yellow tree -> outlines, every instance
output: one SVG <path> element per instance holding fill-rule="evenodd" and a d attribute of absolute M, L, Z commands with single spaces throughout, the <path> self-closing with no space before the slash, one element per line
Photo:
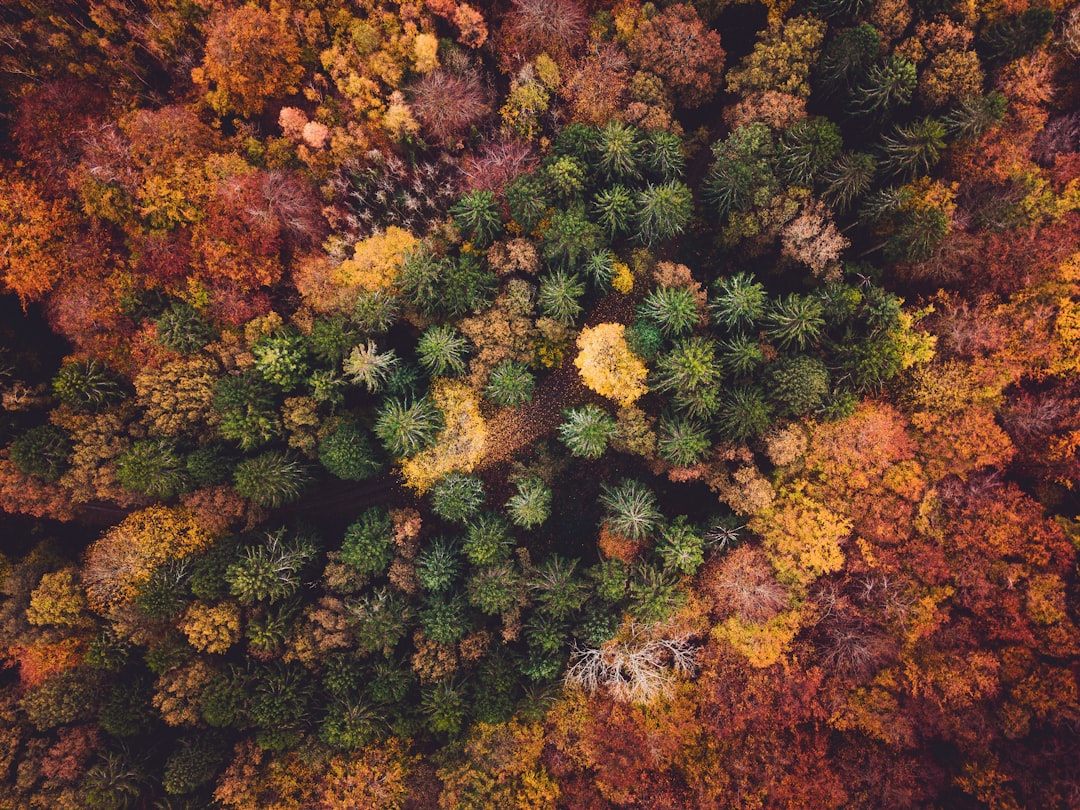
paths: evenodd
<path fill-rule="evenodd" d="M 513 719 L 509 723 L 493 725 L 480 723 L 466 744 L 463 760 L 439 770 L 444 787 L 438 803 L 442 810 L 485 810 L 498 807 L 507 810 L 553 810 L 559 797 L 559 787 L 546 770 L 540 759 L 544 744 L 543 727 L 537 724 L 525 724 Z"/>
<path fill-rule="evenodd" d="M 773 504 L 754 517 L 747 526 L 763 538 L 765 548 L 780 580 L 798 586 L 806 586 L 821 575 L 839 570 L 845 559 L 839 543 L 851 532 L 851 522 L 804 494 L 803 486 L 800 482 L 790 489 L 782 491 Z"/>
<path fill-rule="evenodd" d="M 337 265 L 323 259 L 311 259 L 300 263 L 294 278 L 298 290 L 309 305 L 318 312 L 350 312 L 358 296 L 365 291 L 372 292 L 390 288 L 396 279 L 408 252 L 417 246 L 418 240 L 409 231 L 391 225 L 384 233 L 374 235 L 357 243 L 352 257 Z"/>
<path fill-rule="evenodd" d="M 179 626 L 193 647 L 203 652 L 218 654 L 224 653 L 240 639 L 241 627 L 241 609 L 237 603 L 229 601 L 213 604 L 197 601 L 189 607 L 181 621 Z"/>
<path fill-rule="evenodd" d="M 647 392 L 645 381 L 648 372 L 644 362 L 628 348 L 625 337 L 625 325 L 618 323 L 603 323 L 593 327 L 583 329 L 576 340 L 580 351 L 574 362 L 585 385 L 597 393 L 615 400 L 624 407 L 630 406 L 641 396 Z"/>
<path fill-rule="evenodd" d="M 89 547 L 82 575 L 89 603 L 94 610 L 104 613 L 130 602 L 136 595 L 141 584 L 148 580 L 155 568 L 169 561 L 206 550 L 213 542 L 211 536 L 201 529 L 191 514 L 185 509 L 156 505 L 134 512 Z"/>
<path fill-rule="evenodd" d="M 407 484 L 419 493 L 423 493 L 447 473 L 455 471 L 471 472 L 482 459 L 487 443 L 488 427 L 480 411 L 479 396 L 461 381 L 438 380 L 432 386 L 431 397 L 434 404 L 442 412 L 445 426 L 438 436 L 435 445 L 404 461 L 400 468 Z"/>

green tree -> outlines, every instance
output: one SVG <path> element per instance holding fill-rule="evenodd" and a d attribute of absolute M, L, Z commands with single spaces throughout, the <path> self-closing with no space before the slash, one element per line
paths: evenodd
<path fill-rule="evenodd" d="M 719 343 L 719 354 L 722 365 L 726 372 L 735 377 L 744 377 L 751 374 L 764 363 L 765 357 L 761 345 L 756 337 L 748 335 L 737 334 L 731 338 Z"/>
<path fill-rule="evenodd" d="M 429 327 L 421 336 L 416 347 L 417 356 L 420 364 L 430 376 L 459 375 L 465 372 L 468 347 L 467 339 L 453 326 L 445 324 Z"/>
<path fill-rule="evenodd" d="M 566 203 L 572 202 L 578 199 L 585 189 L 587 175 L 585 164 L 576 158 L 566 155 L 556 155 L 547 162 L 543 170 L 545 179 L 548 187 L 556 199 Z"/>
<path fill-rule="evenodd" d="M 687 415 L 696 418 L 708 417 L 715 409 L 717 392 L 721 377 L 721 368 L 718 360 L 716 342 L 709 338 L 699 336 L 683 339 L 670 350 L 657 359 L 651 387 L 656 391 L 672 394 L 672 404 Z"/>
<path fill-rule="evenodd" d="M 473 566 L 485 566 L 504 561 L 509 557 L 513 542 L 507 521 L 496 513 L 485 513 L 470 522 L 462 548 L 467 559 Z"/>
<path fill-rule="evenodd" d="M 389 588 L 374 588 L 350 605 L 350 617 L 353 622 L 353 632 L 356 638 L 357 646 L 362 653 L 371 653 L 379 651 L 389 655 L 408 632 L 414 617 L 413 608 L 405 598 Z"/>
<path fill-rule="evenodd" d="M 842 146 L 842 138 L 838 126 L 824 117 L 814 117 L 796 123 L 784 131 L 779 146 L 778 174 L 789 184 L 810 187 L 838 155 Z"/>
<path fill-rule="evenodd" d="M 160 344 L 172 350 L 185 354 L 196 352 L 214 339 L 216 335 L 214 328 L 204 320 L 198 311 L 189 303 L 182 301 L 173 301 L 155 321 L 157 339 Z"/>
<path fill-rule="evenodd" d="M 520 226 L 525 233 L 533 232 L 546 214 L 550 204 L 546 191 L 546 187 L 541 178 L 533 174 L 524 174 L 516 178 L 507 186 L 504 195 L 512 220 Z"/>
<path fill-rule="evenodd" d="M 969 97 L 961 100 L 957 106 L 944 116 L 943 120 L 951 137 L 972 141 L 977 139 L 984 133 L 1001 121 L 1004 116 L 1008 103 L 1006 97 L 996 90 L 985 95 Z"/>
<path fill-rule="evenodd" d="M 609 442 L 616 434 L 618 429 L 615 420 L 598 406 L 586 405 L 575 408 L 568 409 L 563 412 L 563 420 L 558 429 L 559 437 L 570 450 L 573 455 L 593 459 L 603 456 Z"/>
<path fill-rule="evenodd" d="M 610 121 L 600 129 L 597 147 L 599 152 L 597 164 L 601 176 L 609 183 L 636 180 L 640 175 L 640 164 L 643 151 L 639 132 L 634 128 L 617 121 Z"/>
<path fill-rule="evenodd" d="M 751 273 L 741 272 L 728 277 L 717 278 L 713 286 L 714 293 L 710 306 L 710 313 L 715 324 L 730 331 L 749 330 L 762 320 L 767 311 L 768 299 L 765 288 Z"/>
<path fill-rule="evenodd" d="M 426 718 L 428 728 L 434 733 L 454 737 L 461 731 L 467 716 L 466 695 L 463 689 L 452 681 L 444 680 L 422 691 L 420 707 L 421 712 Z"/>
<path fill-rule="evenodd" d="M 224 760 L 224 752 L 218 743 L 206 733 L 197 738 L 183 738 L 170 754 L 165 763 L 162 780 L 162 785 L 169 795 L 181 795 L 190 794 L 213 779 Z"/>
<path fill-rule="evenodd" d="M 602 245 L 602 237 L 599 227 L 588 220 L 582 204 L 552 213 L 549 226 L 543 235 L 543 255 L 550 262 L 558 267 L 567 268 L 580 265 L 588 256 L 598 251 Z"/>
<path fill-rule="evenodd" d="M 236 492 L 260 506 L 275 508 L 298 500 L 310 482 L 310 476 L 307 466 L 299 460 L 279 451 L 270 451 L 242 461 L 236 465 L 233 476 Z"/>
<path fill-rule="evenodd" d="M 602 484 L 599 502 L 606 512 L 605 521 L 612 531 L 632 540 L 642 541 L 648 538 L 660 525 L 662 517 L 657 505 L 655 494 L 641 482 L 633 479 L 625 479 L 616 486 Z"/>
<path fill-rule="evenodd" d="M 506 505 L 507 512 L 515 525 L 528 529 L 535 528 L 547 520 L 551 511 L 552 491 L 540 478 L 532 476 L 519 480 L 516 484 L 516 493 L 509 500 Z"/>
<path fill-rule="evenodd" d="M 779 188 L 779 182 L 774 171 L 776 145 L 768 126 L 758 121 L 735 129 L 725 140 L 716 142 L 712 147 L 714 160 L 703 186 L 705 200 L 721 219 L 734 212 L 747 210 L 752 204 L 763 204 L 773 197 Z"/>
<path fill-rule="evenodd" d="M 433 511 L 444 520 L 464 524 L 477 513 L 486 499 L 486 495 L 483 483 L 479 477 L 459 472 L 450 472 L 434 484 L 429 493 Z"/>
<path fill-rule="evenodd" d="M 313 684 L 305 670 L 296 665 L 279 664 L 263 668 L 253 679 L 253 687 L 247 714 L 256 729 L 256 740 L 260 747 L 274 751 L 281 751 L 296 745 L 299 741 L 312 698 Z"/>
<path fill-rule="evenodd" d="M 871 66 L 854 90 L 849 108 L 852 113 L 858 115 L 874 115 L 883 119 L 888 118 L 896 109 L 910 103 L 917 85 L 917 70 L 913 63 L 902 57 L 893 55 Z"/>
<path fill-rule="evenodd" d="M 88 768 L 81 785 L 82 799 L 88 807 L 94 810 L 126 810 L 136 804 L 150 780 L 142 767 L 122 751 L 101 751 L 97 760 Z"/>
<path fill-rule="evenodd" d="M 697 300 L 692 289 L 681 287 L 656 287 L 648 294 L 637 310 L 638 317 L 647 319 L 656 325 L 664 336 L 669 338 L 678 337 L 691 331 L 699 323 L 700 317 L 697 307 Z"/>
<path fill-rule="evenodd" d="M 385 290 L 364 291 L 357 297 L 351 316 L 352 322 L 361 333 L 370 334 L 379 334 L 387 332 L 399 317 L 401 308 L 399 298 L 392 292 Z"/>
<path fill-rule="evenodd" d="M 265 444 L 278 436 L 281 431 L 281 424 L 274 390 L 254 371 L 248 370 L 239 374 L 224 377 L 217 382 L 214 389 L 213 408 L 220 416 L 219 431 L 224 438 L 237 442 L 242 450 L 250 450 Z"/>
<path fill-rule="evenodd" d="M 529 587 L 538 610 L 546 617 L 558 622 L 566 620 L 581 607 L 586 595 L 586 585 L 578 575 L 576 570 L 578 561 L 553 554 L 545 560 L 533 573 L 529 580 Z"/>
<path fill-rule="evenodd" d="M 466 635 L 469 629 L 466 603 L 462 595 L 458 594 L 448 597 L 441 594 L 434 594 L 426 597 L 419 613 L 419 617 L 422 629 L 427 637 L 440 644 L 452 644 Z"/>
<path fill-rule="evenodd" d="M 471 574 L 466 583 L 466 590 L 469 603 L 487 615 L 495 616 L 508 612 L 521 603 L 524 591 L 524 583 L 522 577 L 511 562 L 504 562 L 483 567 Z"/>
<path fill-rule="evenodd" d="M 704 548 L 702 535 L 690 524 L 685 516 L 679 516 L 669 525 L 663 528 L 660 533 L 660 540 L 657 546 L 657 554 L 663 562 L 664 570 L 681 575 L 693 576 L 704 561 Z"/>
<path fill-rule="evenodd" d="M 932 118 L 923 118 L 904 126 L 897 126 L 894 135 L 884 137 L 883 142 L 884 158 L 882 166 L 896 175 L 907 178 L 927 173 L 937 164 L 945 147 L 946 126 L 941 122 Z"/>
<path fill-rule="evenodd" d="M 629 569 L 627 563 L 617 558 L 612 558 L 601 562 L 590 568 L 586 573 L 592 585 L 593 592 L 600 601 L 608 605 L 615 605 L 621 602 L 627 594 L 629 579 Z"/>
<path fill-rule="evenodd" d="M 664 621 L 685 602 L 685 592 L 679 588 L 679 578 L 667 571 L 662 570 L 650 564 L 643 564 L 636 567 L 630 581 L 630 614 L 639 621 L 647 624 Z"/>
<path fill-rule="evenodd" d="M 871 25 L 865 23 L 843 30 L 826 45 L 818 65 L 818 75 L 828 91 L 835 94 L 850 90 L 858 79 L 867 73 L 881 52 L 881 38 L 879 32 Z"/>
<path fill-rule="evenodd" d="M 187 465 L 173 443 L 166 440 L 150 439 L 136 442 L 117 458 L 116 478 L 125 489 L 160 499 L 168 499 L 183 491 L 188 486 Z"/>
<path fill-rule="evenodd" d="M 379 507 L 373 507 L 364 511 L 346 530 L 340 553 L 342 562 L 365 575 L 380 575 L 386 572 L 393 558 L 394 546 L 393 524 L 386 510 Z"/>
<path fill-rule="evenodd" d="M 542 313 L 567 326 L 571 326 L 584 310 L 579 301 L 585 292 L 585 286 L 578 274 L 559 270 L 547 274 L 541 279 L 537 301 Z"/>
<path fill-rule="evenodd" d="M 1053 28 L 1055 17 L 1053 10 L 1044 6 L 1034 6 L 1027 9 L 1017 17 L 1003 19 L 986 27 L 980 34 L 977 40 L 977 50 L 989 61 L 999 62 L 1012 61 L 1036 50 L 1047 40 Z"/>
<path fill-rule="evenodd" d="M 635 194 L 635 201 L 637 208 L 634 219 L 637 240 L 648 246 L 676 237 L 685 231 L 693 212 L 693 199 L 690 189 L 683 183 L 676 181 L 660 185 L 650 184 Z"/>
<path fill-rule="evenodd" d="M 96 715 L 102 688 L 101 677 L 87 666 L 67 669 L 49 676 L 40 684 L 26 690 L 19 701 L 19 706 L 31 724 L 39 731 L 45 731 L 74 722 L 89 720 Z"/>
<path fill-rule="evenodd" d="M 600 190 L 592 199 L 592 210 L 597 221 L 610 241 L 625 235 L 629 231 L 632 220 L 637 210 L 637 204 L 633 192 L 625 186 L 620 184 L 615 184 Z"/>
<path fill-rule="evenodd" d="M 526 365 L 517 361 L 507 360 L 496 366 L 491 372 L 484 390 L 484 396 L 493 403 L 502 407 L 519 407 L 531 401 L 536 379 Z"/>
<path fill-rule="evenodd" d="M 685 158 L 681 139 L 673 133 L 663 130 L 655 130 L 647 135 L 643 151 L 643 163 L 647 172 L 657 183 L 668 183 L 681 178 L 685 165 Z"/>
<path fill-rule="evenodd" d="M 463 229 L 476 247 L 483 248 L 495 241 L 502 232 L 502 223 L 498 205 L 491 191 L 474 190 L 463 196 L 450 210 L 456 224 Z"/>
<path fill-rule="evenodd" d="M 197 447 L 188 454 L 184 460 L 184 468 L 186 477 L 193 488 L 208 487 L 223 483 L 231 479 L 233 466 L 233 459 L 220 444 L 215 443 Z"/>
<path fill-rule="evenodd" d="M 42 478 L 48 481 L 57 481 L 69 465 L 69 458 L 72 451 L 72 444 L 67 433 L 60 428 L 50 424 L 44 424 L 28 429 L 13 441 L 9 448 L 9 459 L 22 473 Z"/>
<path fill-rule="evenodd" d="M 367 479 L 378 473 L 382 466 L 376 455 L 367 433 L 359 424 L 351 420 L 343 420 L 329 433 L 320 440 L 318 447 L 319 461 L 328 472 L 343 480 L 358 481 Z"/>
<path fill-rule="evenodd" d="M 428 592 L 443 592 L 449 590 L 457 579 L 461 568 L 457 550 L 453 541 L 447 538 L 436 538 L 417 556 L 416 571 L 421 587 Z"/>
<path fill-rule="evenodd" d="M 715 425 L 722 435 L 733 441 L 744 442 L 762 433 L 770 425 L 772 417 L 770 408 L 765 396 L 757 387 L 742 386 L 729 390 L 723 399 L 717 413 Z"/>
<path fill-rule="evenodd" d="M 821 337 L 825 326 L 823 305 L 819 298 L 792 293 L 773 301 L 766 319 L 766 334 L 783 349 L 795 347 L 801 350 L 816 344 Z"/>
<path fill-rule="evenodd" d="M 830 391 L 830 378 L 828 369 L 821 360 L 805 355 L 782 358 L 770 365 L 767 375 L 767 384 L 770 395 L 781 416 L 797 417 L 813 412 L 822 406 Z"/>
<path fill-rule="evenodd" d="M 457 258 L 440 256 L 428 247 L 423 245 L 406 256 L 397 281 L 405 301 L 428 316 L 435 317 L 445 316 L 456 317 L 478 310 L 491 301 L 497 286 L 495 277 L 475 253 L 463 253 Z"/>
<path fill-rule="evenodd" d="M 374 430 L 388 452 L 394 457 L 401 458 L 413 455 L 431 444 L 442 427 L 442 416 L 426 397 L 409 404 L 406 400 L 395 398 L 388 399 L 380 409 Z"/>
<path fill-rule="evenodd" d="M 306 342 L 302 336 L 291 334 L 279 334 L 266 337 L 258 341 L 252 348 L 252 352 L 255 357 L 255 369 L 264 380 L 286 391 L 291 390 L 306 378 L 310 371 L 310 367 L 308 363 Z"/>
<path fill-rule="evenodd" d="M 344 698 L 340 697 L 329 702 L 319 730 L 319 736 L 322 741 L 335 748 L 347 751 L 354 751 L 372 743 L 385 731 L 385 720 L 378 708 L 361 699 L 352 697 Z"/>
<path fill-rule="evenodd" d="M 63 403 L 79 410 L 98 411 L 122 399 L 125 394 L 123 387 L 115 377 L 96 359 L 64 362 L 52 381 L 52 389 L 55 396 Z"/>
<path fill-rule="evenodd" d="M 690 466 L 701 460 L 711 445 L 709 432 L 706 426 L 693 420 L 680 417 L 662 419 L 658 433 L 657 448 L 662 458 L 678 466 Z"/>
<path fill-rule="evenodd" d="M 825 172 L 823 178 L 826 185 L 822 194 L 823 200 L 838 211 L 846 211 L 856 199 L 869 190 L 877 170 L 877 163 L 871 154 L 858 152 L 841 154 Z"/>
<path fill-rule="evenodd" d="M 283 528 L 265 534 L 260 543 L 245 548 L 239 559 L 229 565 L 225 572 L 225 579 L 232 595 L 245 605 L 261 601 L 275 602 L 283 600 L 295 594 L 301 584 L 303 572 L 317 556 L 317 550 L 310 539 L 302 535 L 290 537 Z"/>
<path fill-rule="evenodd" d="M 400 360 L 393 349 L 380 353 L 376 344 L 370 339 L 363 344 L 354 346 L 343 364 L 344 373 L 355 383 L 364 385 L 369 392 L 379 391 L 384 388 L 389 377 L 400 364 Z"/>

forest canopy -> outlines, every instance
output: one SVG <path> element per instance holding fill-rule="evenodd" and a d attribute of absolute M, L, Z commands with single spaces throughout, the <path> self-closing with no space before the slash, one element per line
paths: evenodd
<path fill-rule="evenodd" d="M 471 0 L 95 0 L 9 0 L 0 12 L 0 809 L 66 808 L 719 810 L 723 808 L 1071 809 L 1080 805 L 1080 579 L 1080 8 L 1068 0 L 956 3 L 949 0 Z"/>

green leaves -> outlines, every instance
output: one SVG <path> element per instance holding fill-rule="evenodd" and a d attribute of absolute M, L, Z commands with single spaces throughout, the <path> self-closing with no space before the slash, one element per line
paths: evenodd
<path fill-rule="evenodd" d="M 478 248 L 482 248 L 492 243 L 502 233 L 502 223 L 498 205 L 492 192 L 488 191 L 474 190 L 462 197 L 450 212 L 457 223 Z"/>
<path fill-rule="evenodd" d="M 640 482 L 632 479 L 625 479 L 616 486 L 602 485 L 599 501 L 606 511 L 605 521 L 610 530 L 631 540 L 642 541 L 648 538 L 660 525 L 662 516 L 658 509 L 655 494 Z"/>
<path fill-rule="evenodd" d="M 393 557 L 393 525 L 386 511 L 380 508 L 371 508 L 362 513 L 359 519 L 350 525 L 346 530 L 341 550 L 341 560 L 364 575 L 377 575 L 385 572 Z"/>
<path fill-rule="evenodd" d="M 557 430 L 560 438 L 573 455 L 591 459 L 599 458 L 606 451 L 608 443 L 616 434 L 617 426 L 613 418 L 597 406 L 587 405 L 563 411 L 564 420 Z"/>
<path fill-rule="evenodd" d="M 413 455 L 426 447 L 431 443 L 442 426 L 442 416 L 426 397 L 411 403 L 399 398 L 388 399 L 380 410 L 375 426 L 375 432 L 388 452 L 394 457 L 401 458 Z"/>
<path fill-rule="evenodd" d="M 311 480 L 306 464 L 286 453 L 278 451 L 270 451 L 239 462 L 234 471 L 234 484 L 237 492 L 259 506 L 274 508 L 297 501 Z"/>
<path fill-rule="evenodd" d="M 416 348 L 419 363 L 430 376 L 459 375 L 465 372 L 468 344 L 464 336 L 453 326 L 446 324 L 430 327 L 421 335 Z"/>

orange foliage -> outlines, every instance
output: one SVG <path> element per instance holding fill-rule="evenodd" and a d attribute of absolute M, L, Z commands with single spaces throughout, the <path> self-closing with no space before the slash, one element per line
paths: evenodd
<path fill-rule="evenodd" d="M 38 478 L 24 474 L 4 455 L 0 455 L 0 510 L 12 514 L 25 514 L 40 518 L 47 517 L 65 521 L 75 518 L 75 509 L 72 503 L 70 492 L 58 484 L 46 482 Z"/>
<path fill-rule="evenodd" d="M 62 201 L 47 201 L 42 197 L 40 189 L 31 183 L 13 178 L 0 179 L 0 242 L 4 247 L 0 252 L 0 275 L 7 289 L 17 294 L 24 306 L 45 296 L 70 269 L 70 239 L 72 228 L 72 218 Z"/>
<path fill-rule="evenodd" d="M 207 97 L 213 107 L 221 114 L 232 112 L 245 116 L 259 114 L 268 98 L 280 97 L 296 92 L 296 84 L 303 75 L 303 69 L 299 64 L 301 53 L 292 28 L 257 5 L 248 4 L 234 7 L 218 7 L 211 20 L 205 47 L 205 57 L 202 66 L 192 71 L 192 79 L 198 83 L 208 82 L 212 87 Z"/>
<path fill-rule="evenodd" d="M 83 575 L 89 603 L 94 610 L 104 612 L 129 602 L 136 594 L 139 585 L 148 579 L 156 567 L 169 561 L 206 550 L 213 544 L 211 536 L 201 529 L 191 514 L 185 510 L 157 505 L 132 513 L 87 549 Z"/>
<path fill-rule="evenodd" d="M 407 778 L 416 758 L 408 754 L 407 746 L 398 738 L 391 738 L 376 745 L 367 747 L 348 757 L 336 757 L 330 761 L 324 778 L 325 784 L 319 806 L 323 810 L 353 810 L 358 807 L 367 810 L 402 810 L 407 794 Z"/>
<path fill-rule="evenodd" d="M 24 687 L 29 688 L 40 685 L 50 676 L 79 665 L 83 659 L 83 644 L 78 638 L 67 638 L 51 643 L 44 642 L 17 646 L 8 649 L 8 654 L 12 662 L 18 665 L 20 681 Z"/>

